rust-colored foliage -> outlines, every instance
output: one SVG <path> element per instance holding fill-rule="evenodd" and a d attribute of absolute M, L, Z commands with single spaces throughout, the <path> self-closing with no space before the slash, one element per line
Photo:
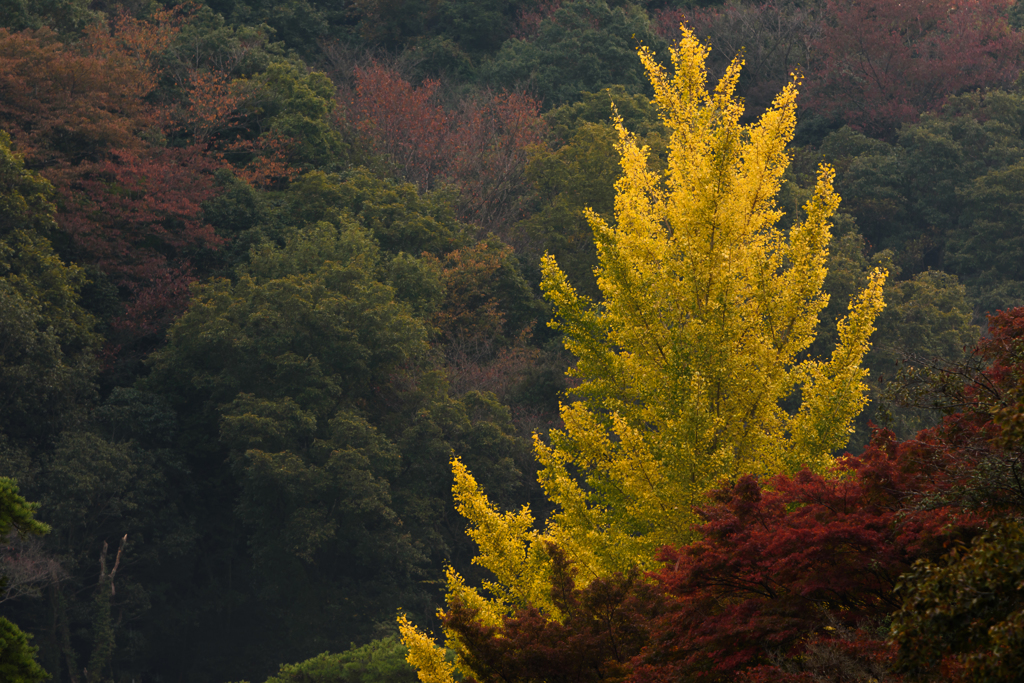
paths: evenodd
<path fill-rule="evenodd" d="M 185 94 L 185 100 L 168 112 L 170 129 L 184 133 L 191 146 L 216 165 L 232 168 L 237 176 L 256 186 L 267 186 L 296 178 L 301 171 L 288 161 L 295 141 L 281 134 L 269 131 L 257 136 L 251 129 L 251 113 L 260 109 L 259 92 L 250 87 L 244 87 L 244 81 L 233 81 L 225 71 L 190 66 L 177 77 Z"/>
<path fill-rule="evenodd" d="M 900 123 L 915 120 L 920 113 L 939 107 L 947 96 L 972 88 L 1005 87 L 1013 82 L 1020 70 L 1024 38 L 1006 24 L 1005 13 L 1012 0 L 969 0 L 953 4 L 940 0 L 897 1 L 829 0 L 825 28 L 813 46 L 817 59 L 809 80 L 808 105 L 826 115 L 838 116 L 852 126 L 875 136 L 890 136 Z"/>
<path fill-rule="evenodd" d="M 155 81 L 144 65 L 131 55 L 110 56 L 117 44 L 94 26 L 78 48 L 64 45 L 56 34 L 47 29 L 14 33 L 0 28 L 0 93 L 0 120 L 30 164 L 47 168 L 76 164 L 91 159 L 111 148 L 138 150 L 145 145 L 136 134 L 156 125 L 155 112 L 142 100 L 155 86 Z"/>
<path fill-rule="evenodd" d="M 440 259 L 424 253 L 424 258 L 438 262 L 446 292 L 444 306 L 435 314 L 433 322 L 449 340 L 463 339 L 478 343 L 502 337 L 504 332 L 505 317 L 494 291 L 503 262 L 511 256 L 511 249 L 504 245 L 496 246 L 485 242 L 452 251 Z"/>
<path fill-rule="evenodd" d="M 0 125 L 9 131 L 28 161 L 55 185 L 61 199 L 58 222 L 71 238 L 73 260 L 98 266 L 125 295 L 125 311 L 113 324 L 138 333 L 151 333 L 183 309 L 190 277 L 190 254 L 221 244 L 210 227 L 201 221 L 200 204 L 214 192 L 208 174 L 214 166 L 195 149 L 167 149 L 159 143 L 163 126 L 170 120 L 166 111 L 145 100 L 156 87 L 159 74 L 150 59 L 169 44 L 176 32 L 181 17 L 162 11 L 147 22 L 120 15 L 107 25 L 93 24 L 77 44 L 63 44 L 57 35 L 46 29 L 15 34 L 0 30 L 0 88 L 6 93 L 0 108 Z"/>
<path fill-rule="evenodd" d="M 48 29 L 12 33 L 0 28 L 0 127 L 8 131 L 28 163 L 54 184 L 61 200 L 57 221 L 71 239 L 69 259 L 98 267 L 120 291 L 124 310 L 111 323 L 131 338 L 157 332 L 185 308 L 196 255 L 219 247 L 223 241 L 202 219 L 201 204 L 215 194 L 212 171 L 241 162 L 239 175 L 257 185 L 295 175 L 286 160 L 291 141 L 281 136 L 240 137 L 240 123 L 246 117 L 247 95 L 222 73 L 193 67 L 183 76 L 181 103 L 156 103 L 151 100 L 161 74 L 153 59 L 171 43 L 186 15 L 164 10 L 143 21 L 122 13 L 107 24 L 90 25 L 82 39 L 72 45 Z M 178 137 L 178 146 L 168 147 L 164 135 Z"/>
<path fill-rule="evenodd" d="M 126 150 L 110 150 L 104 160 L 80 164 L 63 178 L 59 187 L 64 209 L 58 216 L 61 226 L 72 238 L 78 250 L 129 294 L 123 315 L 115 321 L 115 326 L 143 333 L 158 331 L 185 308 L 191 276 L 190 256 L 200 250 L 216 248 L 223 242 L 202 219 L 201 204 L 215 193 L 209 174 L 213 164 L 194 150 L 161 149 L 141 156 Z"/>
<path fill-rule="evenodd" d="M 465 100 L 450 108 L 442 107 L 440 82 L 428 80 L 415 87 L 395 70 L 371 61 L 367 66 L 354 69 L 355 85 L 346 108 L 350 123 L 370 141 L 372 147 L 397 167 L 406 179 L 417 184 L 421 190 L 428 190 L 443 182 L 453 183 L 460 191 L 459 218 L 503 234 L 512 222 L 521 217 L 524 199 L 530 188 L 525 173 L 527 148 L 541 143 L 542 122 L 539 116 L 539 103 L 528 96 L 517 93 L 485 94 Z"/>

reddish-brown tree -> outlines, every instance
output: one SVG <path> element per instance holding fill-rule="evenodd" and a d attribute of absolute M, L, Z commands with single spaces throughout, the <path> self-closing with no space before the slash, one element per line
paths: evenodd
<path fill-rule="evenodd" d="M 826 479 L 805 470 L 794 477 L 779 476 L 762 483 L 748 476 L 711 494 L 714 502 L 701 510 L 700 540 L 689 546 L 663 549 L 660 559 L 666 564 L 656 577 L 673 600 L 666 616 L 652 629 L 652 644 L 638 663 L 634 679 L 648 683 L 697 677 L 707 680 L 731 681 L 748 668 L 769 666 L 773 655 L 792 663 L 806 658 L 808 641 L 845 650 L 886 651 L 878 636 L 866 630 L 900 605 L 893 591 L 898 578 L 919 557 L 938 557 L 949 544 L 970 538 L 983 527 L 983 518 L 952 505 L 919 510 L 914 507 L 920 497 L 946 484 L 947 452 L 922 439 L 898 443 L 890 432 L 879 431 L 861 457 L 844 457 L 839 466 L 842 478 Z"/>
<path fill-rule="evenodd" d="M 423 190 L 430 190 L 444 175 L 446 151 L 442 148 L 453 124 L 451 116 L 440 106 L 438 93 L 440 85 L 436 80 L 426 80 L 416 88 L 396 71 L 374 61 L 364 67 L 354 69 L 354 88 L 345 112 L 356 129 L 372 141 L 374 149 L 401 170 L 407 180 L 416 184 Z"/>
<path fill-rule="evenodd" d="M 525 169 L 528 147 L 541 143 L 542 122 L 539 116 L 539 103 L 528 96 L 516 93 L 482 94 L 449 107 L 442 106 L 440 83 L 429 80 L 415 87 L 395 70 L 375 62 L 354 70 L 355 84 L 345 108 L 349 122 L 369 140 L 372 148 L 391 162 L 406 179 L 417 184 L 421 190 L 428 190 L 443 182 L 451 183 L 460 190 L 459 217 L 507 237 L 509 225 L 520 218 L 529 187 Z"/>
<path fill-rule="evenodd" d="M 828 1 L 825 27 L 812 48 L 817 56 L 808 85 L 807 104 L 823 115 L 839 118 L 854 127 L 876 136 L 890 136 L 900 123 L 915 120 L 921 112 L 938 108 L 947 96 L 973 88 L 1006 87 L 1016 78 L 1021 68 L 1024 37 L 1009 27 L 1004 16 L 1013 0 L 968 0 L 953 4 L 939 0 Z"/>

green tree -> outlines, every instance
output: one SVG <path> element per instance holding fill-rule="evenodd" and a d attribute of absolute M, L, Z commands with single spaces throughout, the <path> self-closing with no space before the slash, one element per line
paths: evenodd
<path fill-rule="evenodd" d="M 169 331 L 169 344 L 155 355 L 146 389 L 168 396 L 182 423 L 176 445 L 184 453 L 194 482 L 200 544 L 213 550 L 200 564 L 210 568 L 210 576 L 199 578 L 203 593 L 223 607 L 209 627 L 214 635 L 230 617 L 227 605 L 246 595 L 238 611 L 254 631 L 220 647 L 238 647 L 251 654 L 248 666 L 254 672 L 324 650 L 339 639 L 355 639 L 401 604 L 429 615 L 443 560 L 465 567 L 471 552 L 461 533 L 461 522 L 443 516 L 452 505 L 447 464 L 453 450 L 473 463 L 507 503 L 521 480 L 515 465 L 529 450 L 516 435 L 508 410 L 487 395 L 471 392 L 456 399 L 448 396 L 445 374 L 428 342 L 433 333 L 427 321 L 443 290 L 431 292 L 430 269 L 410 254 L 384 252 L 362 220 L 381 228 L 382 241 L 424 245 L 446 234 L 438 221 L 413 209 L 421 201 L 392 186 L 355 173 L 352 186 L 335 177 L 314 172 L 265 202 L 264 224 L 254 233 L 276 236 L 256 245 L 233 279 L 216 279 L 196 289 L 191 307 Z M 269 619 L 280 625 L 270 642 L 257 626 Z M 202 644 L 197 660 L 218 657 L 212 647 Z M 245 543 L 232 541 L 241 531 Z"/>
<path fill-rule="evenodd" d="M 647 151 L 619 124 L 622 177 L 616 185 L 614 225 L 590 212 L 600 263 L 597 282 L 605 298 L 599 305 L 577 294 L 552 257 L 545 258 L 543 289 L 556 309 L 556 325 L 578 362 L 569 372 L 580 381 L 574 392 L 580 400 L 562 407 L 563 430 L 552 430 L 549 445 L 535 438 L 541 483 L 557 511 L 538 532 L 529 508 L 503 514 L 496 511 L 462 462 L 454 461 L 456 498 L 481 551 L 476 561 L 496 576 L 483 585 L 494 598 L 487 600 L 454 572 L 449 572 L 449 597 L 479 611 L 479 621 L 491 626 L 510 608 L 527 605 L 559 615 L 548 593 L 550 560 L 544 548 L 551 540 L 566 551 L 587 578 L 609 576 L 650 560 L 658 546 L 688 538 L 701 496 L 723 478 L 827 468 L 834 452 L 847 444 L 852 421 L 865 404 L 862 361 L 882 303 L 883 271 L 876 271 L 838 326 L 839 340 L 829 360 L 805 359 L 827 299 L 823 292 L 831 218 L 840 199 L 831 191 L 832 170 L 821 167 L 813 195 L 804 207 L 806 219 L 782 232 L 776 199 L 789 158 L 786 148 L 795 127 L 796 84 L 789 84 L 756 124 L 742 125 L 743 105 L 732 97 L 741 66 L 735 61 L 712 94 L 706 90 L 705 49 L 689 31 L 672 51 L 674 74 L 670 77 L 645 48 L 640 52 L 670 137 L 667 178 L 648 169 Z M 424 681 L 450 681 L 452 668 L 427 638 L 402 620 L 403 635 Z"/>
<path fill-rule="evenodd" d="M 276 675 L 269 677 L 265 683 L 414 683 L 417 679 L 416 672 L 405 660 L 407 650 L 396 636 L 388 636 L 359 647 L 353 646 L 347 651 L 335 654 L 327 652 L 305 661 L 289 665 L 282 665 Z"/>
<path fill-rule="evenodd" d="M 22 158 L 11 151 L 9 137 L 0 131 L 0 330 L 0 386 L 4 386 L 0 407 L 0 475 L 15 475 L 25 484 L 30 483 L 33 467 L 28 460 L 33 453 L 51 446 L 63 431 L 81 424 L 85 417 L 84 409 L 95 397 L 97 335 L 93 331 L 95 319 L 80 306 L 80 293 L 87 280 L 81 268 L 61 262 L 48 239 L 56 230 L 52 185 L 24 167 Z"/>
<path fill-rule="evenodd" d="M 648 16 L 639 6 L 628 3 L 612 7 L 604 0 L 575 0 L 565 3 L 550 17 L 542 21 L 537 35 L 529 39 L 514 38 L 507 41 L 490 62 L 481 67 L 479 76 L 482 82 L 509 87 L 523 87 L 530 90 L 549 108 L 575 101 L 582 92 L 592 92 L 618 84 L 633 92 L 650 92 L 641 67 L 635 59 L 634 51 L 639 44 L 661 48 L 665 43 L 652 29 Z"/>
<path fill-rule="evenodd" d="M 322 223 L 293 235 L 282 249 L 268 244 L 256 251 L 236 282 L 220 279 L 198 290 L 193 304 L 170 332 L 170 345 L 155 356 L 154 381 L 169 385 L 184 381 L 190 395 L 201 396 L 221 418 L 221 439 L 232 451 L 232 469 L 241 486 L 240 513 L 250 531 L 254 555 L 267 567 L 293 556 L 311 562 L 325 544 L 334 544 L 334 551 L 362 548 L 364 553 L 350 558 L 349 570 L 372 574 L 374 566 L 387 567 L 379 576 L 403 575 L 417 562 L 418 553 L 399 529 L 391 506 L 388 481 L 399 471 L 399 454 L 372 422 L 387 414 L 388 402 L 410 400 L 406 392 L 394 393 L 398 376 L 421 380 L 427 350 L 425 329 L 395 297 L 391 289 L 373 278 L 379 253 L 365 231 L 355 225 Z M 373 548 L 394 552 L 390 558 L 377 557 Z"/>
<path fill-rule="evenodd" d="M 29 637 L 5 617 L 0 617 L 0 678 L 11 683 L 34 683 L 45 680 L 50 677 L 35 660 L 36 648 L 29 644 Z M 29 535 L 42 536 L 49 532 L 50 527 L 35 520 L 33 516 L 36 506 L 28 502 L 19 494 L 19 490 L 14 481 L 8 478 L 0 477 L 0 542 L 6 543 L 9 535 L 13 532 L 22 537 Z M 7 585 L 6 577 L 0 575 L 0 591 Z"/>
<path fill-rule="evenodd" d="M 898 590 L 903 599 L 903 606 L 893 617 L 891 635 L 899 647 L 898 664 L 915 672 L 926 672 L 946 659 L 946 672 L 955 671 L 954 679 L 982 683 L 1009 683 L 1019 680 L 1024 662 L 1024 602 L 1021 598 L 1021 586 L 1024 581 L 1024 527 L 1018 519 L 1003 519 L 996 522 L 968 548 L 955 548 L 941 564 L 921 560 L 901 578 Z"/>
<path fill-rule="evenodd" d="M 265 72 L 253 79 L 253 84 L 258 90 L 256 97 L 262 100 L 268 134 L 276 134 L 294 141 L 290 154 L 292 162 L 302 167 L 331 169 L 343 165 L 347 150 L 346 143 L 334 125 L 332 115 L 336 105 L 336 88 L 323 72 L 309 72 L 303 64 L 281 60 L 270 64 Z"/>

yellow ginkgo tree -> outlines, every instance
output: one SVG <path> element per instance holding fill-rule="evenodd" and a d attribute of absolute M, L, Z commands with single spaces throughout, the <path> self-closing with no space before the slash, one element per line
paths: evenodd
<path fill-rule="evenodd" d="M 848 440 L 852 421 L 865 405 L 862 362 L 882 300 L 884 272 L 876 271 L 839 326 L 839 342 L 828 359 L 808 357 L 820 314 L 829 299 L 823 291 L 832 215 L 840 200 L 832 189 L 833 170 L 823 165 L 803 217 L 786 232 L 776 227 L 782 215 L 776 204 L 796 120 L 796 82 L 786 86 L 758 122 L 742 125 L 743 104 L 733 95 L 742 64 L 735 60 L 710 93 L 705 67 L 708 50 L 684 27 L 682 41 L 671 52 L 673 70 L 669 74 L 645 48 L 640 50 L 664 122 L 671 135 L 667 172 L 651 172 L 645 150 L 618 124 L 622 175 L 617 183 L 614 221 L 589 213 L 600 261 L 596 273 L 603 299 L 598 303 L 578 294 L 550 255 L 544 259 L 542 288 L 556 309 L 555 327 L 578 362 L 568 373 L 578 380 L 573 401 L 560 407 L 565 429 L 550 432 L 550 444 L 535 438 L 541 485 L 557 511 L 539 530 L 529 509 L 504 514 L 494 509 L 465 466 L 454 460 L 456 502 L 480 548 L 476 562 L 494 574 L 481 593 L 449 570 L 449 597 L 478 610 L 479 620 L 494 623 L 514 608 L 530 605 L 559 617 L 550 600 L 548 545 L 555 542 L 573 561 L 580 582 L 651 563 L 658 546 L 687 541 L 702 494 L 722 480 L 746 473 L 765 475 L 807 467 L 822 472 Z M 423 683 L 446 683 L 459 663 L 457 641 L 447 643 L 457 656 L 453 665 L 433 642 L 403 619 L 402 632 Z"/>

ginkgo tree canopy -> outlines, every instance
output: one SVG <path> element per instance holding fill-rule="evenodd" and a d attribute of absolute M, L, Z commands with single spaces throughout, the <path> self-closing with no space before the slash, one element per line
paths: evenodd
<path fill-rule="evenodd" d="M 574 400 L 561 406 L 564 429 L 551 431 L 549 444 L 535 438 L 541 485 L 557 511 L 539 531 L 529 509 L 503 514 L 495 510 L 462 463 L 454 461 L 456 500 L 481 551 L 475 561 L 495 574 L 486 598 L 450 571 L 449 598 L 479 609 L 479 619 L 490 622 L 510 608 L 529 605 L 555 614 L 549 595 L 547 543 L 554 542 L 575 562 L 581 582 L 651 562 L 658 546 L 686 541 L 695 518 L 691 508 L 715 483 L 746 473 L 765 475 L 808 468 L 822 472 L 849 437 L 852 421 L 865 405 L 862 361 L 882 300 L 883 271 L 876 271 L 839 326 L 839 340 L 829 358 L 808 357 L 820 314 L 829 299 L 823 291 L 832 215 L 840 201 L 832 188 L 833 170 L 822 165 L 811 200 L 788 232 L 777 227 L 782 214 L 776 205 L 796 120 L 796 83 L 789 83 L 758 122 L 742 124 L 743 104 L 733 95 L 742 64 L 735 60 L 712 92 L 708 90 L 705 66 L 708 50 L 684 27 L 682 41 L 671 51 L 672 73 L 661 67 L 647 48 L 639 50 L 670 138 L 668 168 L 664 174 L 650 170 L 646 150 L 618 123 L 622 175 L 616 184 L 614 220 L 588 213 L 600 261 L 595 273 L 603 298 L 597 302 L 577 293 L 552 256 L 544 259 L 542 286 L 557 315 L 551 325 L 563 333 L 566 348 L 576 356 Z M 430 680 L 444 681 L 451 670 L 422 635 L 403 625 L 412 660 Z"/>

